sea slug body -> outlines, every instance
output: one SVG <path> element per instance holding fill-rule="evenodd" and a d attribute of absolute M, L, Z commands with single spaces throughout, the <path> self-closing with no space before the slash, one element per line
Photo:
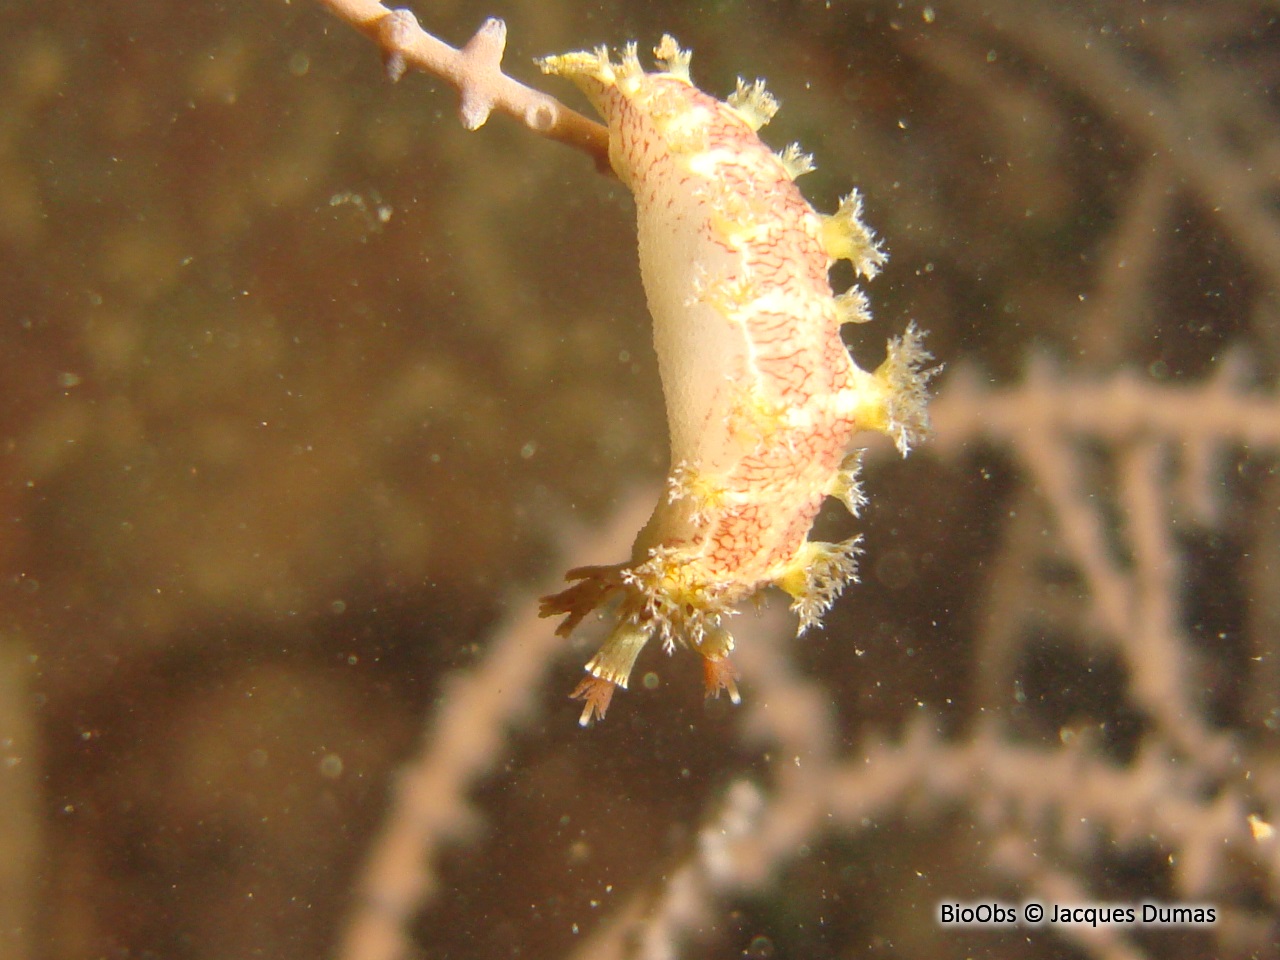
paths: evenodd
<path fill-rule="evenodd" d="M 927 353 L 914 326 L 889 343 L 887 358 L 873 373 L 857 367 L 840 337 L 842 324 L 869 320 L 866 300 L 858 289 L 834 296 L 827 274 L 836 260 L 845 259 L 870 280 L 886 258 L 861 219 L 861 201 L 854 192 L 828 217 L 814 211 L 793 182 L 813 164 L 796 146 L 774 154 L 755 133 L 778 109 L 761 82 L 743 83 L 725 103 L 697 89 L 689 79 L 689 56 L 668 35 L 656 49 L 657 72 L 644 72 L 632 43 L 615 64 L 604 49 L 545 58 L 541 68 L 576 81 L 608 124 L 610 165 L 635 196 L 642 279 L 650 308 L 670 430 L 671 462 L 667 493 L 637 537 L 628 563 L 568 571 L 574 586 L 543 600 L 542 615 L 566 615 L 558 631 L 566 635 L 593 609 L 617 599 L 616 622 L 573 695 L 585 701 L 581 723 L 604 716 L 615 687 L 625 687 L 639 652 L 656 634 L 668 650 L 684 644 L 702 656 L 708 696 L 725 689 L 738 702 L 727 619 L 742 602 L 773 585 L 790 595 L 801 633 L 816 625 L 855 573 L 858 537 L 835 543 L 810 541 L 807 535 L 826 496 L 837 497 L 856 515 L 862 501 L 852 437 L 863 429 L 890 435 L 903 454 L 926 432 Z"/>

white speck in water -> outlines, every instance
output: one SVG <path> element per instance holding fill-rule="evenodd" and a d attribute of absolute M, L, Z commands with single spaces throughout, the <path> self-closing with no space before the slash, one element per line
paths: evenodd
<path fill-rule="evenodd" d="M 343 760 L 336 754 L 331 753 L 324 756 L 320 762 L 319 767 L 321 775 L 327 779 L 337 779 L 343 773 Z"/>

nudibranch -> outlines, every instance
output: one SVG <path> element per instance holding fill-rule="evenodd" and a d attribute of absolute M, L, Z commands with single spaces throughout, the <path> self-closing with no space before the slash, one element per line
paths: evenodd
<path fill-rule="evenodd" d="M 702 656 L 706 693 L 739 700 L 727 619 L 743 601 L 774 585 L 790 596 L 801 633 L 817 624 L 855 573 L 860 537 L 832 543 L 807 539 L 825 497 L 836 497 L 856 516 L 863 501 L 853 436 L 869 428 L 889 435 L 903 454 L 926 433 L 927 354 L 914 325 L 889 343 L 886 359 L 873 373 L 858 368 L 841 338 L 841 326 L 870 320 L 866 298 L 858 288 L 834 296 L 828 274 L 836 260 L 849 260 L 861 278 L 874 278 L 886 256 L 862 220 L 860 196 L 852 192 L 831 216 L 815 213 L 793 182 L 814 164 L 796 145 L 775 154 L 756 134 L 778 109 L 762 82 L 744 83 L 724 103 L 700 90 L 689 79 L 690 54 L 667 35 L 655 50 L 656 72 L 644 72 L 632 43 L 614 64 L 606 49 L 543 58 L 541 69 L 573 80 L 608 123 L 611 167 L 635 195 L 641 275 L 651 313 L 670 433 L 671 466 L 665 495 L 634 543 L 630 560 L 614 566 L 576 568 L 565 575 L 574 585 L 542 601 L 542 616 L 566 615 L 557 632 L 566 636 L 594 609 L 616 601 L 615 623 L 572 696 L 585 701 L 580 723 L 603 717 L 616 687 L 625 687 L 640 651 L 656 634 L 668 652 L 683 644 Z"/>

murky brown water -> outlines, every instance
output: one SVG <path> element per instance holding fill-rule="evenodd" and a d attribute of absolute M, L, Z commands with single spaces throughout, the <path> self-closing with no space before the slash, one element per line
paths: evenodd
<path fill-rule="evenodd" d="M 471 669 L 523 589 L 558 576 L 567 535 L 600 522 L 637 486 L 657 485 L 666 466 L 661 401 L 635 259 L 630 198 L 580 157 L 496 119 L 472 135 L 455 123 L 453 94 L 419 75 L 388 85 L 372 45 L 310 2 L 24 4 L 0 0 L 0 521 L 0 739 L 0 956 L 18 959 L 316 957 L 336 952 L 358 870 L 381 820 L 390 786 L 455 672 Z M 422 5 L 424 24 L 458 44 L 490 13 L 509 20 L 508 70 L 539 84 L 532 56 L 671 32 L 694 50 L 694 79 L 725 94 L 737 75 L 767 77 L 783 105 L 769 142 L 801 141 L 819 165 L 801 184 L 823 210 L 856 183 L 893 259 L 869 290 L 878 322 L 850 333 L 854 353 L 874 361 L 885 338 L 917 318 L 948 373 L 972 366 L 991 382 L 1019 383 L 1033 355 L 1051 356 L 1070 381 L 1127 368 L 1154 385 L 1199 383 L 1236 344 L 1249 352 L 1262 389 L 1274 386 L 1276 289 L 1263 237 L 1214 212 L 1213 177 L 1158 151 L 1140 121 L 1145 95 L 1191 126 L 1220 115 L 1226 143 L 1274 163 L 1278 31 L 1269 5 L 1096 3 L 1077 9 L 1081 34 L 1022 30 L 972 4 L 518 3 Z M 1091 730 L 1100 754 L 1126 764 L 1149 732 L 1115 653 L 1089 643 L 1072 601 L 1091 588 L 1068 558 L 1053 567 L 1042 544 L 1062 535 L 1015 456 L 998 447 L 873 461 L 863 575 L 821 636 L 801 640 L 796 662 L 826 687 L 846 750 L 925 712 L 963 740 L 980 716 L 1003 714 L 1029 743 Z M 730 782 L 745 776 L 767 787 L 779 762 L 724 703 L 702 704 L 693 664 L 653 657 L 657 690 L 631 690 L 599 728 L 581 732 L 566 698 L 588 647 L 569 643 L 517 736 L 476 792 L 477 828 L 442 858 L 439 893 L 411 930 L 425 957 L 566 956 L 626 897 L 664 885 Z M 939 930 L 930 911 L 942 897 L 1024 896 L 1030 887 L 996 868 L 963 803 L 817 838 L 780 867 L 779 880 L 723 903 L 686 957 L 1065 956 L 1065 940 Z M 1275 665 L 1276 448 L 1225 449 L 1214 524 L 1178 515 L 1175 598 L 1197 710 L 1252 749 L 1264 785 L 1274 785 Z M 1093 899 L 1174 898 L 1166 850 L 1159 843 L 1070 861 Z M 1162 934 L 1139 942 L 1161 956 L 1266 955 L 1273 931 L 1241 921 L 1238 935 Z M 1148 87 L 1103 94 L 1106 75 L 1082 75 L 1079 37 L 1091 37 Z M 1257 871 L 1237 907 L 1249 919 L 1277 900 Z M 1113 491 L 1115 465 L 1102 448 L 1084 478 Z M 1246 882 L 1226 873 L 1204 897 L 1224 901 Z M 1126 557 L 1124 504 L 1108 529 Z"/>

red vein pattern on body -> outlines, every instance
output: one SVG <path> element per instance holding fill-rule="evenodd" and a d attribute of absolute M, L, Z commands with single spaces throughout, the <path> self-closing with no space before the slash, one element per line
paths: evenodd
<path fill-rule="evenodd" d="M 827 274 L 835 259 L 849 259 L 864 277 L 871 278 L 885 258 L 860 217 L 860 203 L 853 193 L 831 217 L 814 212 L 793 181 L 812 165 L 795 147 L 776 155 L 755 133 L 777 109 L 761 83 L 743 84 L 725 103 L 701 91 L 688 79 L 688 54 L 667 36 L 656 50 L 659 72 L 644 72 L 631 45 L 616 65 L 604 50 L 546 58 L 542 67 L 578 82 L 609 125 L 611 166 L 636 198 L 641 274 L 653 319 L 671 440 L 669 492 L 638 537 L 628 564 L 569 572 L 576 585 L 544 601 L 544 614 L 567 614 L 561 630 L 570 631 L 586 613 L 620 594 L 615 628 L 587 667 L 588 676 L 574 694 L 587 701 L 581 722 L 603 715 L 615 686 L 625 686 L 640 648 L 656 633 L 668 648 L 687 645 L 704 657 L 708 693 L 737 692 L 726 660 L 734 642 L 724 623 L 739 604 L 772 585 L 790 594 L 803 630 L 815 624 L 853 576 L 857 537 L 835 544 L 808 541 L 809 530 L 826 496 L 838 496 L 854 510 L 860 502 L 851 443 L 861 429 L 881 430 L 893 436 L 904 452 L 924 431 L 925 353 L 913 328 L 890 344 L 888 359 L 874 374 L 857 368 L 840 337 L 843 323 L 868 320 L 861 295 L 834 297 Z"/>

